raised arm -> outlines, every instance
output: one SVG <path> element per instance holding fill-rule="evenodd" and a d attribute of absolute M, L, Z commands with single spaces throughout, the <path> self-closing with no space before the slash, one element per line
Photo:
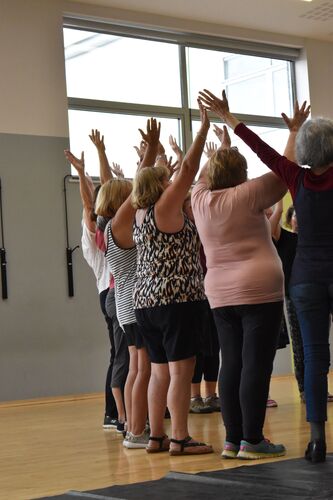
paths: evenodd
<path fill-rule="evenodd" d="M 102 185 L 109 180 L 113 178 L 113 175 L 106 154 L 104 140 L 104 135 L 101 136 L 99 129 L 92 129 L 91 135 L 89 137 L 95 146 L 97 150 L 99 159 L 100 171 L 100 179 Z"/>
<path fill-rule="evenodd" d="M 192 144 L 186 154 L 181 165 L 178 175 L 174 181 L 163 193 L 155 206 L 155 213 L 158 220 L 158 226 L 161 230 L 168 231 L 172 231 L 182 227 L 184 221 L 182 207 L 186 196 L 191 186 L 198 171 L 210 124 L 206 110 L 198 99 L 201 121 L 201 126 Z"/>
<path fill-rule="evenodd" d="M 300 167 L 277 152 L 267 144 L 256 134 L 242 123 L 230 112 L 228 102 L 225 91 L 222 92 L 222 100 L 206 89 L 200 93 L 200 98 L 206 107 L 214 112 L 230 127 L 235 130 L 235 132 L 257 155 L 265 165 L 269 168 L 279 177 L 283 180 L 290 190 L 293 198 L 296 192 L 298 181 L 298 177 L 301 171 Z"/>
<path fill-rule="evenodd" d="M 179 165 L 181 165 L 183 158 L 183 152 L 177 143 L 176 138 L 171 135 L 169 137 L 169 144 L 172 150 L 175 154 Z"/>
<path fill-rule="evenodd" d="M 271 232 L 272 238 L 276 241 L 280 240 L 281 228 L 280 222 L 283 211 L 283 200 L 281 199 L 275 204 L 273 212 L 269 220 L 271 228 Z"/>
<path fill-rule="evenodd" d="M 210 159 L 212 155 L 215 151 L 223 149 L 227 149 L 231 147 L 231 141 L 229 133 L 227 128 L 224 124 L 222 129 L 220 128 L 216 125 L 213 126 L 215 127 L 214 131 L 220 141 L 220 145 L 218 149 L 215 144 L 213 149 L 212 154 L 209 155 L 210 151 L 205 152 L 207 157 Z M 200 173 L 199 180 L 202 181 L 206 182 L 206 172 L 209 165 L 209 161 L 207 161 Z M 211 145 L 215 143 L 206 143 L 206 146 L 207 150 L 212 149 Z M 209 145 L 211 146 L 207 146 L 207 144 Z"/>
<path fill-rule="evenodd" d="M 81 199 L 83 207 L 83 213 L 84 221 L 86 225 L 91 232 L 95 232 L 96 227 L 94 222 L 91 219 L 91 214 L 94 208 L 93 201 L 93 196 L 89 179 L 88 180 L 85 174 L 84 152 L 81 153 L 81 157 L 80 159 L 76 157 L 68 150 L 64 150 L 65 157 L 68 160 L 78 173 Z"/>
<path fill-rule="evenodd" d="M 112 232 L 116 243 L 123 248 L 131 248 L 134 244 L 132 234 L 133 223 L 136 210 L 131 203 L 131 193 L 128 197 L 117 211 L 112 221 Z M 143 158 L 138 168 L 152 167 L 154 165 L 158 149 L 160 130 L 160 123 L 157 123 L 156 119 L 152 118 L 147 121 L 147 131 L 145 132 L 139 129 L 143 139 L 147 145 L 144 154 Z"/>
<path fill-rule="evenodd" d="M 292 118 L 288 118 L 285 113 L 281 113 L 282 117 L 287 125 L 290 133 L 288 139 L 285 149 L 284 154 L 289 160 L 295 162 L 295 147 L 296 137 L 299 130 L 303 123 L 305 122 L 309 115 L 311 106 L 306 106 L 306 100 L 303 103 L 300 109 L 297 100 L 296 100 L 294 108 L 294 114 Z"/>

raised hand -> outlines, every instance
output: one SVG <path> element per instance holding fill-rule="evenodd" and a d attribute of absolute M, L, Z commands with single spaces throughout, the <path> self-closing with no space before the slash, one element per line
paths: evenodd
<path fill-rule="evenodd" d="M 171 134 L 169 137 L 169 144 L 173 152 L 176 154 L 177 158 L 179 158 L 183 156 L 183 153 L 176 141 L 176 140 Z"/>
<path fill-rule="evenodd" d="M 104 135 L 101 136 L 100 131 L 97 129 L 92 129 L 91 134 L 89 137 L 98 150 L 105 150 L 104 137 Z"/>
<path fill-rule="evenodd" d="M 223 129 L 223 131 L 221 143 L 221 148 L 224 149 L 229 149 L 231 146 L 231 139 L 228 130 L 228 129 L 224 124 Z"/>
<path fill-rule="evenodd" d="M 213 142 L 206 142 L 206 150 L 204 150 L 205 155 L 206 153 L 207 158 L 211 158 L 213 155 L 217 150 L 217 145 Z"/>
<path fill-rule="evenodd" d="M 223 149 L 227 149 L 231 147 L 231 140 L 228 131 L 227 127 L 225 125 L 221 128 L 214 124 L 214 132 L 220 141 L 221 143 L 221 148 Z"/>
<path fill-rule="evenodd" d="M 171 179 L 174 174 L 180 170 L 181 164 L 178 160 L 176 162 L 172 163 L 172 157 L 170 157 L 168 162 L 167 165 L 166 165 L 169 171 L 169 179 Z"/>
<path fill-rule="evenodd" d="M 155 118 L 151 118 L 147 120 L 147 131 L 145 132 L 144 133 L 142 129 L 139 129 L 140 135 L 141 133 L 142 138 L 148 145 L 157 144 L 159 143 L 160 129 L 161 125 L 159 121 L 158 124 Z"/>
<path fill-rule="evenodd" d="M 212 111 L 225 120 L 225 116 L 229 113 L 229 107 L 228 100 L 224 89 L 222 92 L 222 99 L 219 98 L 209 91 L 210 90 L 205 89 L 199 92 L 199 99 L 208 110 Z"/>
<path fill-rule="evenodd" d="M 147 143 L 143 140 L 141 140 L 139 147 L 135 146 L 134 147 L 140 160 L 142 160 L 143 157 L 147 147 Z"/>
<path fill-rule="evenodd" d="M 223 129 L 218 126 L 215 124 L 213 125 L 214 129 L 215 130 L 213 130 L 215 134 L 221 143 L 222 143 L 223 139 Z"/>
<path fill-rule="evenodd" d="M 303 123 L 305 122 L 309 115 L 311 106 L 310 105 L 306 106 L 306 101 L 304 101 L 300 109 L 299 106 L 297 99 L 294 106 L 294 113 L 292 118 L 288 118 L 286 114 L 285 113 L 281 113 L 281 115 L 283 119 L 287 125 L 289 130 L 294 132 L 299 130 Z"/>
<path fill-rule="evenodd" d="M 84 175 L 85 169 L 84 152 L 82 151 L 80 159 L 74 156 L 70 151 L 71 150 L 66 149 L 64 152 L 66 158 L 71 164 L 79 174 Z"/>
<path fill-rule="evenodd" d="M 124 174 L 122 169 L 118 163 L 112 162 L 112 166 L 110 167 L 112 171 L 118 179 L 124 179 Z"/>
<path fill-rule="evenodd" d="M 176 138 L 171 135 L 169 135 L 169 144 L 172 149 L 175 153 L 181 152 L 182 154 L 182 151 L 177 143 Z"/>

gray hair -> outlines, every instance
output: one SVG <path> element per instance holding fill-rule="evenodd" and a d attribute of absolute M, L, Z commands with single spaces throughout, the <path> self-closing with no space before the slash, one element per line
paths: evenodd
<path fill-rule="evenodd" d="M 296 138 L 296 154 L 297 162 L 301 165 L 307 165 L 313 168 L 329 165 L 333 160 L 333 121 L 325 118 L 317 118 L 306 121 L 301 127 Z"/>

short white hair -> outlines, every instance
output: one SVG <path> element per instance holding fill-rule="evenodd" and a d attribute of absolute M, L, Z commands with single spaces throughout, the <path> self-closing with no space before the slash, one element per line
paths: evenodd
<path fill-rule="evenodd" d="M 301 127 L 296 138 L 296 154 L 297 162 L 301 165 L 307 165 L 314 168 L 330 164 L 333 160 L 333 121 L 325 118 L 317 118 L 306 121 Z"/>

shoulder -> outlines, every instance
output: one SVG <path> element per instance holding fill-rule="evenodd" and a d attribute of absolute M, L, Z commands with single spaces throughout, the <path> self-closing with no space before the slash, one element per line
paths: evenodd
<path fill-rule="evenodd" d="M 203 179 L 199 179 L 196 183 L 192 189 L 192 193 L 191 196 L 192 200 L 194 200 L 199 197 L 206 193 L 211 191 L 207 188 L 206 180 L 205 182 Z"/>

